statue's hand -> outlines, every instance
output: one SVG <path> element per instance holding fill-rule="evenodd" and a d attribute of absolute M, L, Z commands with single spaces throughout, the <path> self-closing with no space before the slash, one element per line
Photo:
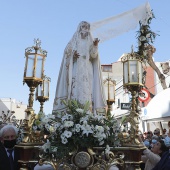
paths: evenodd
<path fill-rule="evenodd" d="M 75 59 L 79 58 L 80 55 L 78 55 L 80 54 L 76 52 L 78 51 L 74 51 L 73 59 L 74 58 Z"/>
<path fill-rule="evenodd" d="M 94 46 L 98 46 L 98 44 L 100 40 L 97 38 L 95 38 L 93 42 Z"/>

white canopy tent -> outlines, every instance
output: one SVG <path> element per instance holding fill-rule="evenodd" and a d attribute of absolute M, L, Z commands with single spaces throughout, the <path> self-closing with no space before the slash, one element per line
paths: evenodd
<path fill-rule="evenodd" d="M 166 117 L 170 117 L 170 88 L 168 88 L 164 90 L 159 93 L 148 103 L 147 107 L 142 108 L 143 111 L 141 117 L 145 119 L 144 120 L 160 118 Z"/>
<path fill-rule="evenodd" d="M 141 117 L 142 121 L 146 122 L 145 123 L 145 131 L 149 129 L 150 130 L 152 130 L 158 127 L 161 129 L 165 128 L 167 129 L 169 128 L 167 124 L 167 123 L 170 119 L 170 88 L 167 88 L 159 93 L 150 101 L 146 107 L 142 108 L 142 112 Z"/>

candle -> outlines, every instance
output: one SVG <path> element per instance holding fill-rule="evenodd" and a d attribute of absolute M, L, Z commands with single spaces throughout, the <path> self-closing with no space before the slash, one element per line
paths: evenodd
<path fill-rule="evenodd" d="M 133 83 L 135 78 L 134 77 L 134 72 L 132 72 L 132 79 Z"/>

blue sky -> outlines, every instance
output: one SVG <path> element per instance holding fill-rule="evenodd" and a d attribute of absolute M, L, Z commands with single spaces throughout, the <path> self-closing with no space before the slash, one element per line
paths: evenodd
<path fill-rule="evenodd" d="M 39 38 L 41 41 L 41 47 L 48 52 L 45 64 L 45 74 L 51 78 L 50 89 L 50 99 L 44 105 L 44 110 L 46 114 L 51 113 L 55 94 L 57 80 L 64 49 L 66 45 L 76 30 L 79 23 L 83 20 L 90 22 L 94 22 L 102 19 L 116 15 L 134 8 L 146 2 L 146 0 L 84 0 L 86 1 L 78 0 L 5 0 L 0 2 L 0 56 L 1 60 L 0 71 L 1 78 L 0 89 L 0 98 L 14 98 L 18 101 L 28 104 L 29 87 L 25 84 L 23 87 L 23 75 L 25 63 L 24 53 L 26 48 L 34 45 L 34 38 Z M 156 18 L 152 20 L 151 29 L 160 35 L 156 37 L 154 44 L 157 50 L 154 55 L 155 61 L 166 61 L 170 59 L 169 53 L 170 25 L 170 12 L 169 8 L 170 4 L 170 0 L 148 0 Z M 123 53 L 131 51 L 131 45 L 137 46 L 137 41 L 135 37 L 138 30 L 138 27 L 136 29 L 101 44 L 99 44 L 99 51 L 101 64 L 109 64 L 118 60 L 118 59 Z M 40 106 L 38 101 L 35 101 L 33 107 L 36 113 L 38 112 Z"/>

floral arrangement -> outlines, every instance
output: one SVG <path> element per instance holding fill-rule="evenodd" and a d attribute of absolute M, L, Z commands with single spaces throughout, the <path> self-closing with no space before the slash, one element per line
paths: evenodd
<path fill-rule="evenodd" d="M 117 120 L 111 116 L 107 117 L 97 114 L 93 114 L 89 109 L 89 101 L 83 106 L 75 100 L 71 100 L 67 102 L 63 101 L 67 107 L 67 111 L 65 113 L 63 112 L 57 113 L 55 119 L 53 117 L 47 118 L 42 119 L 40 124 L 35 122 L 38 128 L 42 128 L 44 126 L 46 130 L 49 134 L 47 142 L 42 147 L 43 151 L 48 154 L 53 152 L 54 157 L 58 158 L 62 158 L 67 155 L 76 150 L 81 148 L 104 147 L 106 148 L 105 151 L 109 152 L 110 146 L 119 146 L 120 144 L 118 137 L 119 128 Z M 45 124 L 44 125 L 43 120 L 45 120 Z M 43 126 L 39 125 L 43 123 Z M 50 126 L 49 123 L 47 123 L 50 122 Z"/>
<path fill-rule="evenodd" d="M 46 133 L 44 134 L 51 132 L 52 128 L 53 130 L 52 125 L 53 121 L 51 120 L 55 119 L 55 116 L 51 114 L 45 115 L 45 113 L 40 111 L 35 117 L 35 119 L 32 127 L 33 131 L 43 131 Z"/>
<path fill-rule="evenodd" d="M 147 23 L 146 25 L 141 25 L 143 24 L 139 23 L 140 24 L 140 28 L 138 32 L 137 31 L 138 47 L 138 53 L 141 57 L 142 55 L 142 58 L 147 59 L 147 53 L 146 48 L 149 44 L 150 46 L 150 43 L 153 43 L 155 39 L 158 34 L 157 34 L 150 29 L 150 25 L 153 18 L 155 18 L 153 11 L 151 11 L 151 16 L 152 17 L 148 18 Z"/>

